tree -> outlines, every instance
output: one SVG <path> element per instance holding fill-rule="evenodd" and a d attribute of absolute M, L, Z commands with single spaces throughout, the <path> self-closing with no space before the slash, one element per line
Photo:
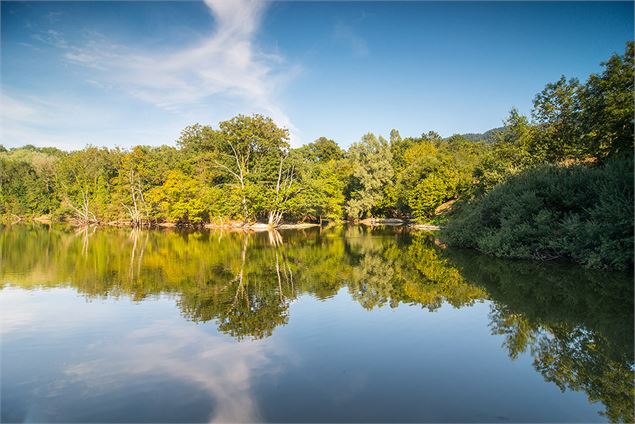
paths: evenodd
<path fill-rule="evenodd" d="M 147 160 L 143 150 L 140 146 L 136 146 L 128 153 L 123 155 L 117 179 L 120 190 L 126 193 L 127 201 L 122 200 L 121 204 L 127 211 L 134 227 L 142 226 L 144 222 L 148 217 L 148 207 L 145 197 L 145 190 L 142 183 L 141 169 L 144 165 L 144 160 Z"/>
<path fill-rule="evenodd" d="M 164 184 L 170 172 L 177 170 L 181 171 L 183 167 L 179 160 L 181 155 L 175 148 L 167 146 L 154 147 L 144 146 L 136 146 L 123 154 L 119 165 L 118 174 L 114 181 L 115 187 L 113 197 L 115 205 L 121 205 L 125 211 L 126 216 L 131 220 L 133 226 L 145 225 L 159 217 L 153 215 L 148 203 L 147 195 L 149 191 Z"/>
<path fill-rule="evenodd" d="M 162 186 L 153 188 L 147 195 L 150 206 L 154 209 L 154 213 L 158 218 L 181 224 L 193 223 L 198 224 L 208 217 L 208 194 L 200 184 L 193 178 L 184 174 L 182 171 L 175 170 L 169 172 L 165 181 Z"/>
<path fill-rule="evenodd" d="M 547 84 L 543 91 L 534 97 L 534 104 L 532 115 L 540 130 L 537 134 L 536 144 L 547 162 L 554 163 L 569 158 L 582 158 L 585 153 L 581 141 L 580 115 L 581 109 L 579 94 L 582 88 L 578 80 L 574 78 L 567 80 L 563 75 L 557 82 Z"/>
<path fill-rule="evenodd" d="M 453 198 L 458 195 L 459 176 L 457 171 L 448 167 L 444 167 L 441 172 L 430 173 L 424 179 L 419 182 L 409 195 L 409 204 L 412 209 L 413 216 L 416 220 L 423 221 L 433 218 L 436 208 L 448 200 Z"/>
<path fill-rule="evenodd" d="M 627 156 L 633 154 L 634 112 L 634 42 L 628 42 L 623 57 L 614 53 L 608 61 L 603 63 L 604 71 L 600 74 L 591 74 L 587 82 L 581 91 L 582 114 L 580 118 L 584 142 L 588 153 L 603 160 L 612 156 Z"/>
<path fill-rule="evenodd" d="M 301 183 L 304 189 L 299 195 L 294 203 L 295 203 L 296 216 L 316 220 L 321 224 L 324 218 L 336 222 L 340 220 L 344 215 L 343 206 L 345 199 L 344 192 L 348 171 L 347 162 L 342 160 L 328 160 L 330 161 L 314 164 L 310 163 L 305 169 L 303 173 Z"/>
<path fill-rule="evenodd" d="M 107 149 L 90 146 L 84 149 L 67 154 L 60 159 L 58 169 L 58 183 L 66 203 L 72 210 L 76 220 L 83 225 L 98 222 L 111 205 L 110 199 L 111 193 L 111 181 L 116 175 L 117 166 L 115 162 L 118 158 Z"/>
<path fill-rule="evenodd" d="M 327 162 L 333 160 L 338 160 L 344 158 L 344 151 L 338 146 L 336 142 L 325 137 L 320 137 L 313 142 L 296 149 L 299 151 L 303 158 L 311 162 Z"/>
<path fill-rule="evenodd" d="M 352 165 L 351 196 L 348 205 L 348 215 L 355 219 L 363 218 L 370 215 L 373 209 L 382 200 L 383 190 L 387 185 L 391 184 L 394 173 L 391 162 L 392 156 L 388 142 L 382 137 L 377 138 L 371 132 L 362 137 L 361 141 L 352 145 L 349 150 L 349 155 Z"/>
<path fill-rule="evenodd" d="M 218 130 L 198 125 L 188 127 L 179 140 L 179 145 L 188 150 L 205 155 L 205 161 L 229 178 L 240 193 L 242 219 L 245 223 L 255 216 L 255 211 L 263 205 L 254 205 L 249 202 L 250 194 L 258 193 L 264 187 L 273 188 L 276 198 L 270 206 L 270 219 L 281 217 L 280 205 L 285 196 L 282 192 L 288 185 L 288 180 L 293 178 L 293 171 L 283 166 L 288 153 L 288 130 L 277 127 L 271 118 L 258 115 L 249 116 L 239 115 L 229 120 L 221 122 Z"/>
<path fill-rule="evenodd" d="M 512 108 L 509 115 L 505 121 L 503 129 L 498 134 L 496 142 L 486 149 L 484 154 L 474 170 L 474 176 L 476 180 L 476 190 L 478 194 L 485 193 L 501 182 L 527 168 L 544 161 L 545 153 L 541 146 L 537 146 L 535 142 L 536 129 L 525 116 L 521 115 L 516 108 Z"/>
<path fill-rule="evenodd" d="M 59 198 L 56 185 L 56 170 L 57 162 L 62 153 L 59 149 L 30 147 L 28 148 L 14 148 L 0 152 L 0 213 L 19 216 L 24 215 L 35 215 L 50 214 L 59 207 Z"/>

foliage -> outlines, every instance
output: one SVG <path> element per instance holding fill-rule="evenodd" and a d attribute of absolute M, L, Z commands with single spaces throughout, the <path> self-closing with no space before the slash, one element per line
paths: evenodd
<path fill-rule="evenodd" d="M 563 75 L 557 82 L 548 84 L 534 99 L 534 107 L 532 112 L 538 131 L 536 131 L 529 147 L 532 152 L 539 160 L 554 163 L 569 158 L 582 158 L 585 153 L 581 145 L 580 120 L 581 109 L 580 100 L 580 93 L 582 89 L 578 80 L 574 79 L 567 80 Z"/>
<path fill-rule="evenodd" d="M 325 162 L 321 162 L 311 166 L 306 166 L 301 171 L 302 191 L 296 196 L 289 209 L 289 215 L 299 220 L 316 220 L 321 223 L 324 219 L 335 222 L 339 221 L 344 214 L 343 206 L 345 201 L 344 192 L 348 167 L 346 161 L 332 159 Z"/>
<path fill-rule="evenodd" d="M 565 167 L 546 165 L 522 173 L 495 187 L 485 195 L 474 200 L 457 212 L 443 233 L 444 239 L 453 245 L 474 248 L 486 253 L 502 257 L 546 259 L 565 258 L 596 268 L 631 269 L 633 262 L 633 159 L 616 159 L 599 168 L 580 165 Z"/>
<path fill-rule="evenodd" d="M 338 146 L 336 142 L 325 137 L 320 137 L 313 142 L 299 148 L 297 150 L 303 158 L 311 162 L 323 162 L 336 161 L 344 158 L 344 151 Z"/>
<path fill-rule="evenodd" d="M 347 213 L 353 219 L 365 218 L 371 215 L 374 208 L 378 206 L 382 198 L 384 188 L 391 183 L 394 173 L 392 165 L 392 154 L 388 142 L 382 137 L 377 137 L 371 132 L 362 137 L 361 141 L 352 145 L 349 150 L 352 170 L 351 180 L 349 184 L 350 196 Z"/>
<path fill-rule="evenodd" d="M 275 228 L 285 221 L 336 222 L 346 218 L 353 220 L 382 217 L 439 223 L 452 219 L 450 212 L 465 209 L 450 226 L 451 241 L 498 255 L 541 258 L 566 257 L 591 266 L 625 268 L 633 260 L 625 257 L 629 244 L 627 219 L 633 210 L 623 206 L 632 190 L 632 184 L 610 177 L 611 169 L 618 170 L 615 160 L 633 160 L 633 43 L 628 43 L 624 54 L 611 56 L 599 74 L 593 74 L 584 82 L 563 77 L 548 85 L 534 98 L 531 119 L 512 109 L 503 126 L 482 135 L 454 135 L 445 139 L 432 130 L 417 137 L 404 137 L 393 129 L 388 140 L 369 132 L 345 151 L 326 136 L 299 148 L 290 148 L 288 130 L 277 126 L 270 117 L 240 115 L 218 124 L 217 128 L 196 123 L 184 129 L 175 147 L 136 146 L 128 150 L 91 147 L 72 152 L 30 146 L 0 150 L 0 213 L 6 220 L 44 215 L 81 224 L 114 222 L 138 227 L 171 221 L 183 226 L 239 221 L 245 224 L 264 222 Z M 502 216 L 504 224 L 490 234 L 479 234 L 480 229 L 490 228 L 494 216 L 483 216 L 478 208 L 507 192 L 512 193 Z M 565 204 L 575 201 L 588 212 L 563 210 L 542 200 L 540 184 L 554 184 L 549 195 Z M 604 185 L 593 183 L 591 175 L 606 177 Z M 461 229 L 469 220 L 476 229 Z M 557 241 L 541 242 L 550 235 Z M 547 166 L 564 168 L 560 172 Z M 519 187 L 497 188 L 509 184 Z"/>
<path fill-rule="evenodd" d="M 401 141 L 408 147 L 397 149 L 400 153 L 396 168 L 396 180 L 392 202 L 392 213 L 400 216 L 411 217 L 418 221 L 426 222 L 431 220 L 435 217 L 437 208 L 449 201 L 465 196 L 470 196 L 474 190 L 473 175 L 481 157 L 488 151 L 488 147 L 482 143 L 468 141 L 456 135 L 444 140 L 431 133 L 420 138 Z"/>
<path fill-rule="evenodd" d="M 566 258 L 594 268 L 631 269 L 633 262 L 633 106 L 634 97 L 633 74 L 633 45 L 631 41 L 623 56 L 614 55 L 605 63 L 602 74 L 592 74 L 584 85 L 574 79 L 568 80 L 563 76 L 557 82 L 549 84 L 534 98 L 533 123 L 513 109 L 498 140 L 475 168 L 476 186 L 475 199 L 464 198 L 459 212 L 453 216 L 444 236 L 448 242 L 457 246 L 472 247 L 497 256 L 543 259 Z"/>
<path fill-rule="evenodd" d="M 634 112 L 634 100 L 633 96 L 634 84 L 634 42 L 628 42 L 624 56 L 615 54 L 604 64 L 604 71 L 600 74 L 592 74 L 584 86 L 581 98 L 582 110 L 580 119 L 583 135 L 583 139 L 588 151 L 602 159 L 615 156 L 629 156 L 633 154 Z"/>
<path fill-rule="evenodd" d="M 83 150 L 72 152 L 61 157 L 57 169 L 57 179 L 63 202 L 72 210 L 73 218 L 82 223 L 98 222 L 98 216 L 108 216 L 109 209 L 112 205 L 111 198 L 112 194 L 111 181 L 115 177 L 120 157 L 119 151 L 112 152 L 105 148 L 99 148 L 90 146 Z"/>
<path fill-rule="evenodd" d="M 26 146 L 21 149 L 4 150 L 0 155 L 0 214 L 9 215 L 39 215 L 50 214 L 59 207 L 60 202 L 55 190 L 55 171 L 59 157 L 63 155 L 60 150 L 49 148 L 39 149 L 32 146 Z"/>
<path fill-rule="evenodd" d="M 153 188 L 148 194 L 148 200 L 156 218 L 178 223 L 199 223 L 208 217 L 208 210 L 206 202 L 210 196 L 205 192 L 201 186 L 197 184 L 196 180 L 180 171 L 170 171 L 164 183 L 159 187 Z"/>

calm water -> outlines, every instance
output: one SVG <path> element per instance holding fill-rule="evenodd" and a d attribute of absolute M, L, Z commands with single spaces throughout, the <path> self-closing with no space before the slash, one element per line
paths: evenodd
<path fill-rule="evenodd" d="M 346 421 L 633 421 L 633 292 L 631 275 L 591 272 L 564 265 L 503 261 L 437 247 L 429 234 L 355 227 L 338 229 L 254 234 L 209 232 L 195 233 L 101 229 L 83 231 L 17 226 L 0 228 L 1 386 L 1 421 L 125 422 Z"/>

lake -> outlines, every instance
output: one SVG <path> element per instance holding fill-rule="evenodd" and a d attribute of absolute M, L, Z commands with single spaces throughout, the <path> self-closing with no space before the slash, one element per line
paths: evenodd
<path fill-rule="evenodd" d="M 2 422 L 271 422 L 419 421 L 450 422 L 633 421 L 633 275 L 592 271 L 564 264 L 501 260 L 439 246 L 432 234 L 397 228 L 348 227 L 256 233 L 155 231 L 103 228 L 78 229 L 23 225 L 0 228 L 1 386 Z"/>

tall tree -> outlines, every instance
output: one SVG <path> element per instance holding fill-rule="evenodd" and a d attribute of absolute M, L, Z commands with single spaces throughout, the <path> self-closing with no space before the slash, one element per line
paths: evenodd
<path fill-rule="evenodd" d="M 260 115 L 239 115 L 231 119 L 220 123 L 217 131 L 209 127 L 198 125 L 188 127 L 182 134 L 178 144 L 185 149 L 204 156 L 204 161 L 230 180 L 240 195 L 240 206 L 242 218 L 245 223 L 255 217 L 256 212 L 262 205 L 253 204 L 250 200 L 262 199 L 259 192 L 264 186 L 273 187 L 277 199 L 270 207 L 276 210 L 271 212 L 278 217 L 280 204 L 284 197 L 283 191 L 287 178 L 293 178 L 293 173 L 283 166 L 289 150 L 288 130 L 278 127 L 271 118 Z"/>
<path fill-rule="evenodd" d="M 546 161 L 553 163 L 568 158 L 580 158 L 585 154 L 581 142 L 581 132 L 579 116 L 581 112 L 581 107 L 579 99 L 579 93 L 582 88 L 577 79 L 566 79 L 563 75 L 557 82 L 547 84 L 543 91 L 534 98 L 534 107 L 532 113 L 533 118 L 541 129 L 537 134 L 539 145 Z"/>
<path fill-rule="evenodd" d="M 349 154 L 352 166 L 351 196 L 348 205 L 348 214 L 351 218 L 358 219 L 369 216 L 382 199 L 384 188 L 391 183 L 394 173 L 392 165 L 392 154 L 388 142 L 382 137 L 377 137 L 371 132 L 362 137 L 361 141 L 352 145 L 349 150 Z"/>
<path fill-rule="evenodd" d="M 601 159 L 612 156 L 623 156 L 632 155 L 633 149 L 634 117 L 634 69 L 635 65 L 634 56 L 634 42 L 628 42 L 624 55 L 614 54 L 608 61 L 603 63 L 604 69 L 601 74 L 591 74 L 581 94 L 581 101 L 583 109 L 581 119 L 584 141 L 589 152 Z"/>
<path fill-rule="evenodd" d="M 58 173 L 58 181 L 66 203 L 72 210 L 76 220 L 84 225 L 100 221 L 100 217 L 111 204 L 110 200 L 111 192 L 111 180 L 115 177 L 117 167 L 115 163 L 116 159 L 108 149 L 89 146 L 82 150 L 76 151 L 62 157 L 59 162 Z"/>

